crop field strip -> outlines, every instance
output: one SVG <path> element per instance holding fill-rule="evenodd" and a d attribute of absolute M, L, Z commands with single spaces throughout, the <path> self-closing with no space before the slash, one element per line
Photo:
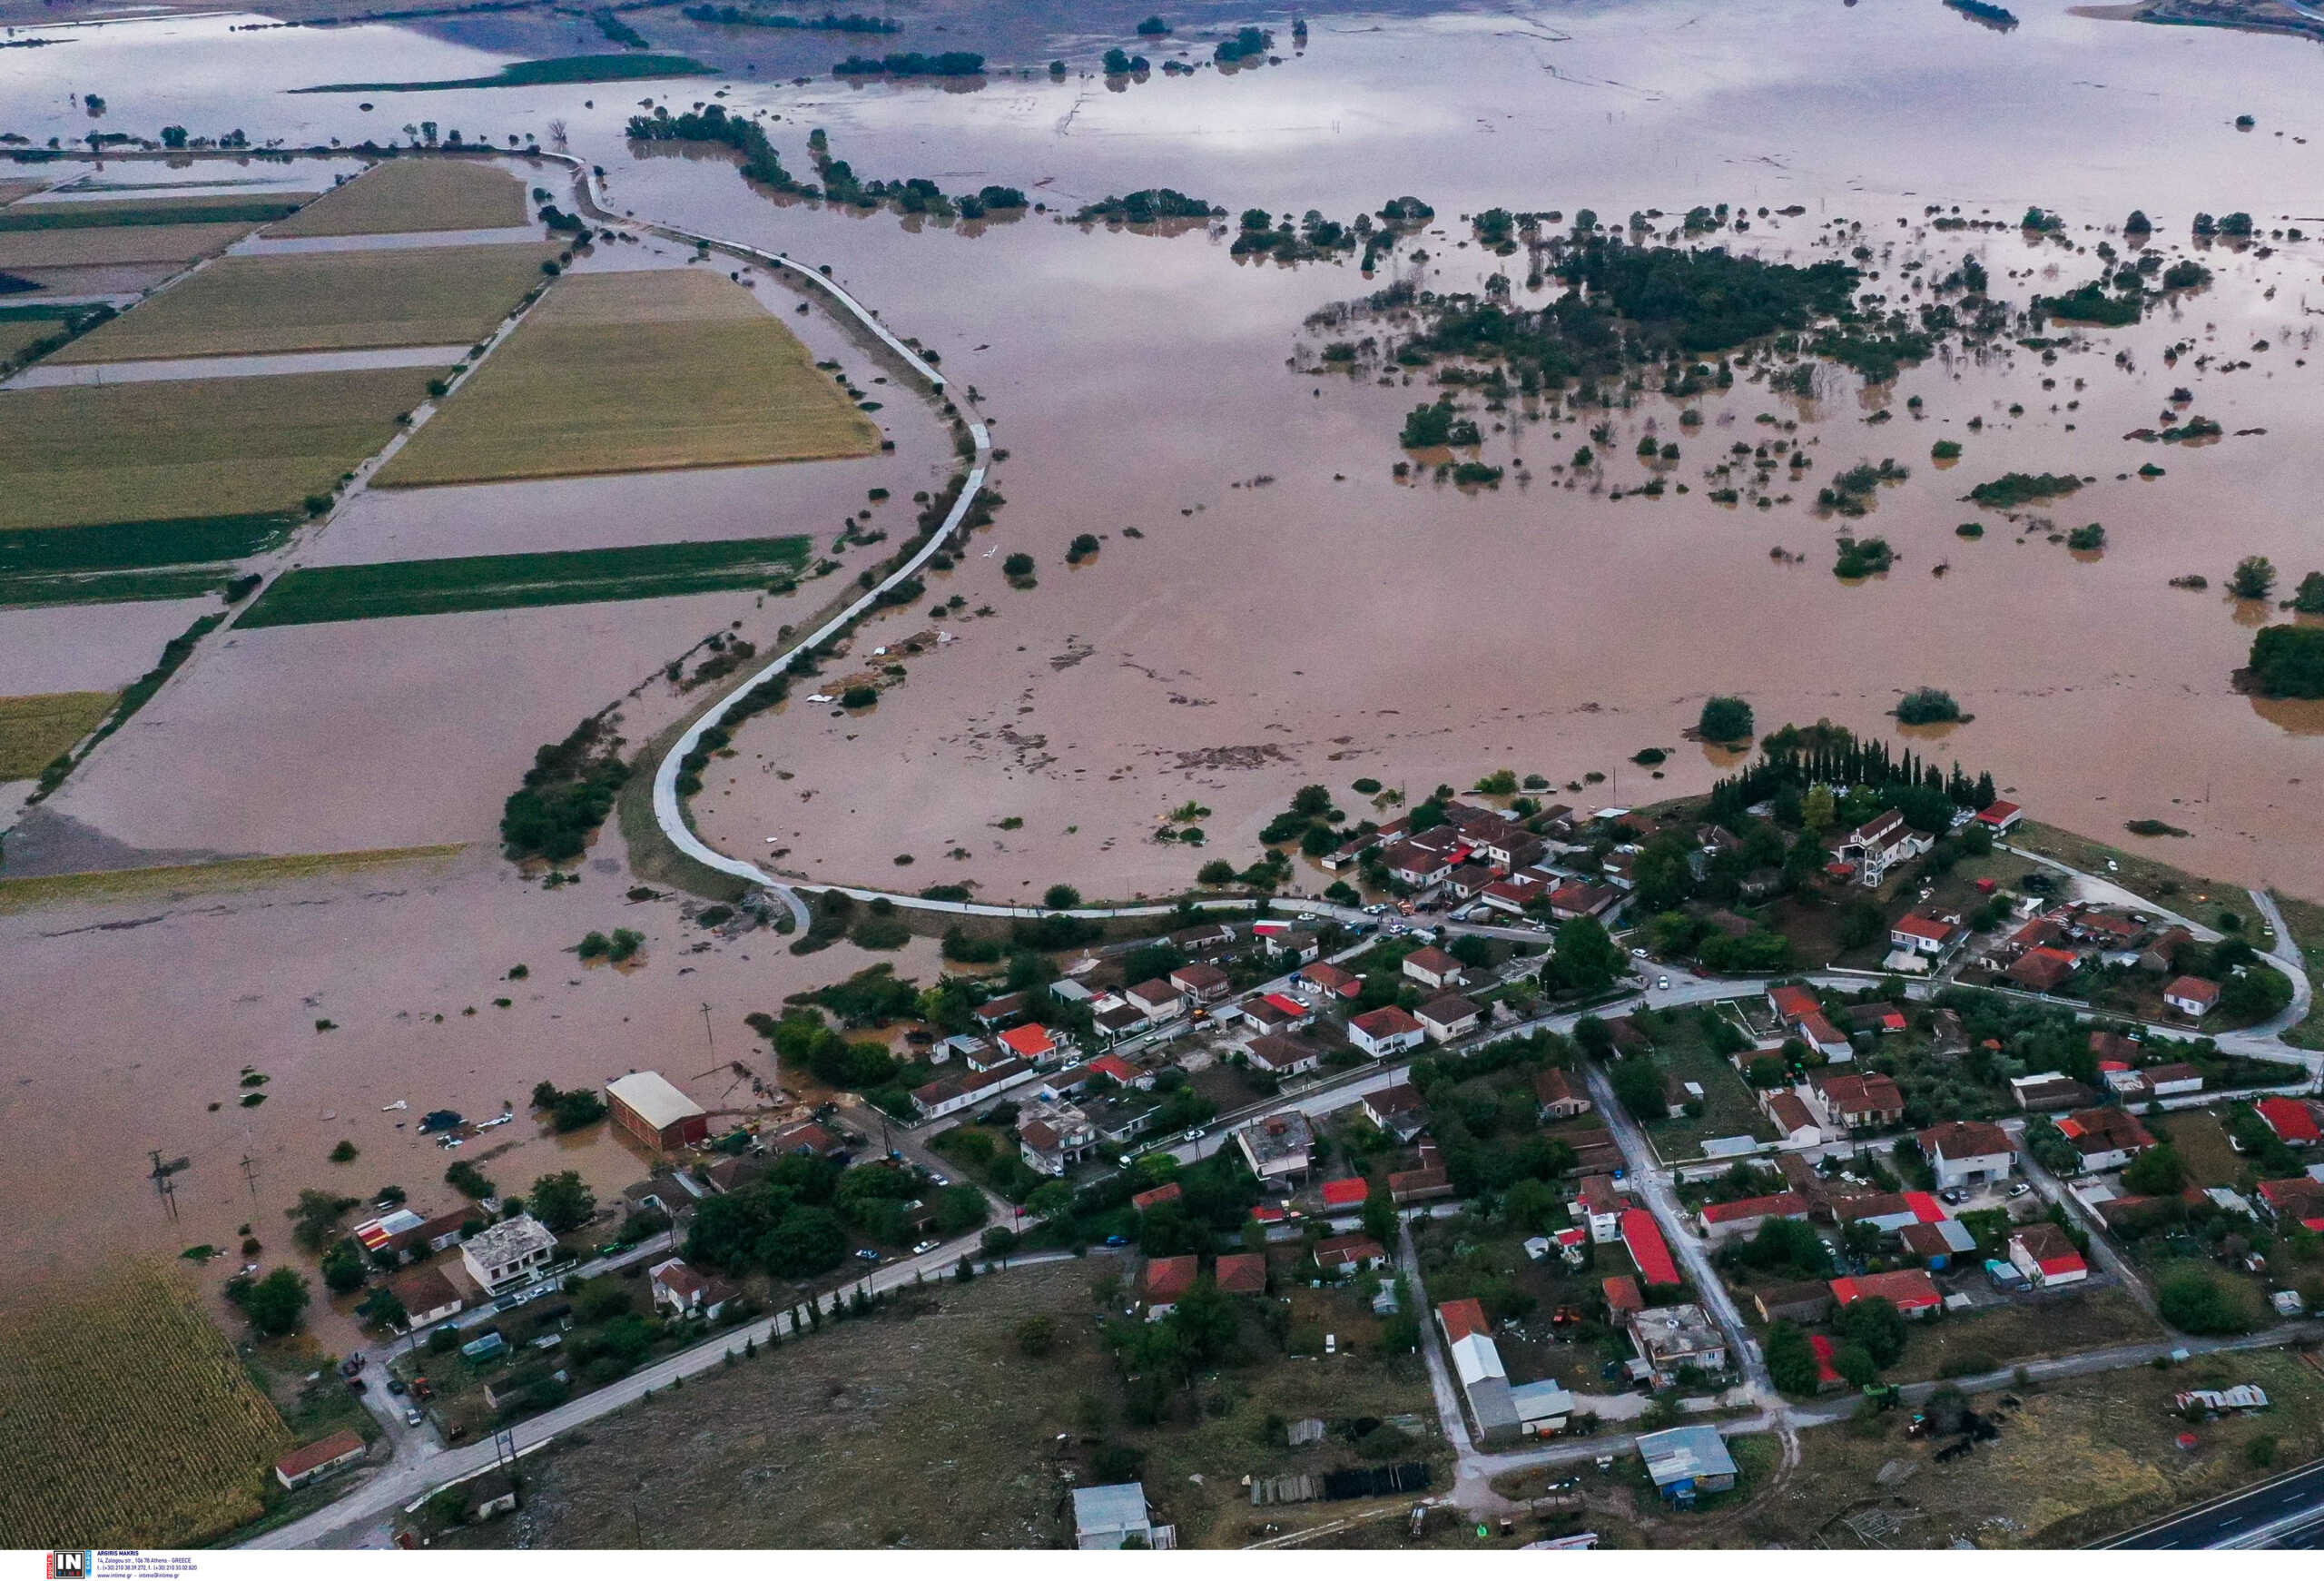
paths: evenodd
<path fill-rule="evenodd" d="M 539 264 L 555 254 L 544 244 L 231 257 L 213 262 L 54 355 L 52 361 L 86 364 L 192 357 L 475 343 L 497 326 L 541 278 Z"/>
<path fill-rule="evenodd" d="M 56 203 L 15 203 L 0 208 L 0 233 L 31 231 L 236 222 L 252 226 L 281 220 L 299 210 L 303 200 L 269 199 L 229 194 L 172 201 Z"/>
<path fill-rule="evenodd" d="M 795 572 L 808 558 L 811 541 L 803 536 L 523 554 L 472 557 L 300 568 L 278 578 L 236 624 L 238 628 L 661 598 L 763 588 L 780 572 Z"/>
<path fill-rule="evenodd" d="M 390 159 L 334 189 L 290 218 L 266 230 L 268 237 L 314 237 L 497 229 L 527 223 L 525 186 L 517 177 L 497 165 L 477 160 L 432 157 Z"/>
<path fill-rule="evenodd" d="M 0 391 L 0 546 L 10 529 L 45 529 L 134 524 L 141 558 L 114 555 L 93 566 L 88 538 L 76 544 L 78 565 L 27 566 L 0 555 L 0 564 L 19 571 L 157 567 L 216 557 L 172 551 L 168 529 L 174 519 L 250 516 L 291 510 L 385 444 L 395 431 L 395 418 L 425 399 L 426 370 L 395 370 Z"/>
<path fill-rule="evenodd" d="M 0 697 L 0 781 L 33 778 L 59 755 L 69 750 L 101 722 L 118 699 L 117 692 L 74 692 Z"/>
<path fill-rule="evenodd" d="M 15 878 L 0 876 L 0 915 L 17 914 L 50 906 L 113 904 L 126 900 L 170 900 L 194 895 L 266 888 L 299 880 L 358 876 L 412 864 L 447 865 L 467 848 L 458 843 L 430 846 L 389 848 L 282 856 L 231 858 L 216 862 L 154 867 L 116 869 Z"/>
<path fill-rule="evenodd" d="M 67 229 L 0 231 L 0 269 L 37 269 L 143 263 L 183 263 L 227 246 L 252 230 L 245 222 L 205 222 L 159 225 L 101 225 Z"/>
<path fill-rule="evenodd" d="M 818 459 L 872 454 L 880 441 L 878 430 L 813 363 L 808 350 L 744 288 L 709 272 L 678 270 L 565 277 L 374 480 L 374 487 L 407 487 Z"/>
<path fill-rule="evenodd" d="M 27 1292 L 31 1305 L 0 1324 L 0 1546 L 191 1546 L 256 1517 L 271 1464 L 291 1446 L 283 1420 L 189 1293 L 157 1269 L 140 1265 L 77 1299 L 60 1299 L 52 1291 Z"/>

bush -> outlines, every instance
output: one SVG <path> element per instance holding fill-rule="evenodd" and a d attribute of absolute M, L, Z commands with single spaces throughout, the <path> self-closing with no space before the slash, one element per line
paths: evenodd
<path fill-rule="evenodd" d="M 1906 694 L 1894 711 L 1900 723 L 1910 725 L 1951 722 L 1959 720 L 1963 716 L 1958 705 L 1949 694 L 1938 688 L 1924 687 Z"/>
<path fill-rule="evenodd" d="M 2241 1333 L 2251 1328 L 2250 1319 L 2232 1293 L 2209 1272 L 2197 1267 L 2176 1274 L 2161 1283 L 2157 1292 L 2158 1309 L 2165 1321 L 2186 1333 L 2201 1335 Z"/>
<path fill-rule="evenodd" d="M 2312 698 L 2324 697 L 2324 627 L 2281 625 L 2264 627 L 2255 635 L 2250 653 L 2250 669 L 2255 688 L 2269 697 Z"/>
<path fill-rule="evenodd" d="M 1050 885 L 1044 893 L 1043 904 L 1046 908 L 1054 911 L 1070 911 L 1081 905 L 1081 895 L 1072 885 L 1063 884 Z"/>
<path fill-rule="evenodd" d="M 871 707 L 878 702 L 879 693 L 874 687 L 867 685 L 856 685 L 844 689 L 840 700 L 842 707 L 850 709 L 860 709 Z"/>
<path fill-rule="evenodd" d="M 1056 1347 L 1056 1329 L 1053 1319 L 1044 1316 L 1036 1316 L 1028 1319 L 1018 1327 L 1015 1337 L 1018 1349 L 1026 1357 L 1039 1359 L 1052 1354 Z"/>

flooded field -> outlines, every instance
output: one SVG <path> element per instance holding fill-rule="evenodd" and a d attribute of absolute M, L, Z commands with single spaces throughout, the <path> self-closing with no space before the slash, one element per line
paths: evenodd
<path fill-rule="evenodd" d="M 245 1221 L 277 1256 L 291 1248 L 283 1212 L 305 1186 L 359 1195 L 399 1183 L 418 1207 L 443 1212 L 457 1200 L 441 1177 L 453 1159 L 467 1159 L 514 1191 L 553 1170 L 577 1168 L 603 1198 L 648 1173 L 647 1161 L 597 1126 L 559 1140 L 526 1116 L 449 1155 L 417 1135 L 418 1116 L 440 1106 L 485 1120 L 544 1080 L 589 1086 L 634 1068 L 657 1069 L 714 1103 L 724 1077 L 697 1082 L 735 1058 L 769 1075 L 765 1045 L 741 1023 L 744 1015 L 881 958 L 925 981 L 934 976 L 933 941 L 874 958 L 844 944 L 803 961 L 764 931 L 724 942 L 681 919 L 675 902 L 625 903 L 630 879 L 617 860 L 591 861 L 580 884 L 546 892 L 482 849 L 340 879 L 323 874 L 261 891 L 144 898 L 96 908 L 63 904 L 0 916 L 0 947 L 12 963 L 0 992 L 12 1051 L 80 1051 L 79 1055 L 21 1060 L 0 1097 L 0 1122 L 48 1134 L 51 1143 L 0 1161 L 0 1196 L 14 1207 L 0 1238 L 0 1264 L 13 1279 L 41 1278 L 128 1250 L 172 1254 L 202 1242 L 232 1248 Z M 585 932 L 621 926 L 646 934 L 641 965 L 582 967 L 570 952 Z M 192 1161 L 176 1177 L 174 1223 L 146 1178 L 148 1149 Z M 268 1076 L 263 1105 L 240 1106 L 243 1066 Z M 343 1138 L 361 1150 L 354 1162 L 334 1166 L 325 1156 Z M 353 1343 L 351 1324 L 325 1342 Z"/>
<path fill-rule="evenodd" d="M 929 344 L 991 422 L 1006 509 L 928 589 L 968 611 L 872 709 L 839 717 L 799 701 L 752 722 L 694 805 L 708 838 L 817 879 L 970 881 L 996 900 L 1069 881 L 1093 898 L 1178 890 L 1211 855 L 1248 863 L 1256 832 L 1300 783 L 1462 784 L 1494 768 L 1610 780 L 1572 799 L 1622 803 L 1703 786 L 1732 762 L 1679 739 L 1707 694 L 1742 693 L 1766 725 L 1819 716 L 1873 730 L 1905 687 L 1944 686 L 1974 718 L 1925 750 L 1993 774 L 2040 818 L 2104 838 L 2142 816 L 2191 829 L 2169 855 L 2201 871 L 2324 894 L 2314 795 L 2324 717 L 2230 690 L 2262 609 L 2219 590 L 2238 558 L 2266 554 L 2290 586 L 2324 564 L 2311 470 L 2324 431 L 2309 321 L 2324 304 L 2324 242 L 2201 251 L 2216 281 L 2125 330 L 2051 329 L 2072 345 L 1929 361 L 1878 391 L 1828 369 L 1807 400 L 1744 380 L 1679 405 L 1655 394 L 1580 420 L 1552 401 L 1491 413 L 1481 459 L 1510 470 L 1497 490 L 1395 479 L 1398 425 L 1431 386 L 1318 372 L 1308 314 L 1412 272 L 1422 289 L 1466 291 L 1524 263 L 1480 252 L 1465 216 L 1492 205 L 1605 216 L 1725 203 L 1754 215 L 1743 244 L 1800 263 L 1866 250 L 1866 287 L 1911 305 L 1908 262 L 1938 274 L 1974 250 L 2006 301 L 2068 291 L 2101 272 L 2093 254 L 2021 237 L 2015 218 L 2040 204 L 2091 248 L 2142 208 L 2174 257 L 2198 210 L 2324 231 L 2314 160 L 2324 124 L 2302 41 L 2077 18 L 2046 0 L 1996 34 L 1935 4 L 1702 9 L 1649 1 L 1431 15 L 1315 14 L 1308 48 L 1263 70 L 1111 83 L 1081 73 L 1113 38 L 1077 37 L 1071 72 L 951 84 L 686 81 L 356 97 L 286 93 L 321 81 L 476 74 L 517 54 L 467 48 L 389 27 L 229 33 L 251 18 L 171 19 L 84 33 L 67 75 L 109 98 L 105 125 L 351 143 L 425 118 L 497 142 L 529 134 L 603 166 L 615 209 L 793 252 Z M 536 746 L 730 618 L 766 648 L 784 613 L 727 597 L 252 633 L 204 654 L 48 806 L 139 849 L 296 852 L 469 840 L 447 874 L 0 919 L 0 1011 L 25 1072 L 0 1112 L 58 1152 L 0 1167 L 0 1194 L 33 1206 L 6 1229 L 0 1266 L 36 1273 L 84 1250 L 221 1240 L 332 1174 L 322 1155 L 342 1132 L 361 1145 L 360 1184 L 434 1185 L 442 1163 L 379 1112 L 398 1097 L 483 1112 L 545 1076 L 569 1082 L 693 1047 L 709 998 L 722 1049 L 739 1015 L 861 963 L 723 944 L 679 983 L 675 908 L 655 907 L 644 972 L 549 972 L 554 953 L 616 915 L 617 873 L 547 894 L 491 853 L 497 808 Z M 942 473 L 913 402 L 889 401 L 898 455 L 814 467 L 450 489 L 358 502 L 310 547 L 314 563 L 834 530 L 872 486 L 896 492 L 872 523 L 901 534 L 907 497 Z M 1238 264 L 1221 229 L 1160 237 L 1026 218 L 947 225 L 755 194 L 724 157 L 628 145 L 621 124 L 647 99 L 680 109 L 725 90 L 803 176 L 811 126 L 864 178 L 1013 183 L 1056 210 L 1146 187 L 1344 220 L 1409 192 L 1438 214 L 1374 281 L 1344 263 Z M 77 138 L 93 124 L 58 79 L 60 50 L 0 52 L 0 131 Z M 2093 479 L 2041 518 L 2107 529 L 2103 552 L 2081 554 L 1960 497 L 2012 469 Z M 1705 468 L 1776 435 L 1816 458 L 1787 503 L 1715 505 Z M 15 648 L 34 617 L 0 615 L 0 692 L 118 684 L 110 627 L 82 664 Z M 1889 457 L 1911 469 L 1856 522 L 1817 515 L 1814 490 L 1844 467 Z M 1886 537 L 1898 564 L 1859 584 L 1832 575 L 1840 529 Z M 171 1228 L 141 1178 L 149 1145 L 195 1157 Z M 1158 814 L 1193 795 L 1216 810 L 1201 853 L 1149 840 Z M 2171 411 L 2216 420 L 2222 437 L 2197 448 L 2124 439 Z M 931 622 L 923 606 L 868 625 L 847 664 Z M 1648 429 L 1682 449 L 1657 500 L 1634 448 Z M 1553 470 L 1610 422 L 1599 488 Z M 783 305 L 814 350 L 869 376 L 822 319 Z M 681 706 L 656 684 L 630 711 L 633 740 Z M 274 1074 L 263 1109 L 232 1105 L 242 1063 Z M 533 991 L 494 1012 L 497 974 L 529 959 Z M 499 1171 L 527 1181 L 561 1151 L 531 1140 Z M 1926 209 L 1955 206 L 2005 229 L 1935 232 Z M 578 1154 L 603 1185 L 635 1168 L 602 1143 Z M 1000 557 L 1033 554 L 1039 586 L 1009 587 Z M 234 1161 L 246 1144 L 265 1160 L 255 1208 Z M 1648 746 L 1674 751 L 1658 782 L 1628 760 Z M 977 48 L 972 15 L 948 22 L 946 47 Z M 1103 549 L 1068 569 L 1066 545 L 1087 531 Z"/>

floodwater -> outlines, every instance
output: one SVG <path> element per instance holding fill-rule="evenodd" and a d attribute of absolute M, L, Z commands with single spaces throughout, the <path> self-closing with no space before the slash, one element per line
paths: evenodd
<path fill-rule="evenodd" d="M 303 1187 L 361 1197 L 397 1183 L 422 1212 L 457 1205 L 442 1172 L 463 1158 L 513 1191 L 552 1170 L 578 1169 L 604 1201 L 648 1172 L 650 1161 L 599 1126 L 565 1140 L 546 1135 L 523 1108 L 537 1081 L 590 1087 L 633 1069 L 659 1069 L 714 1112 L 749 1108 L 748 1082 L 735 1085 L 729 1061 L 772 1079 L 768 1051 L 742 1018 L 879 959 L 927 982 L 936 967 L 932 940 L 877 958 L 845 944 L 802 960 L 764 930 L 723 940 L 682 919 L 675 901 L 625 903 L 633 880 L 613 858 L 587 863 L 580 884 L 545 892 L 482 848 L 455 858 L 234 893 L 0 914 L 9 1048 L 48 1055 L 15 1061 L 0 1107 L 9 1134 L 45 1139 L 0 1158 L 0 1262 L 12 1287 L 131 1251 L 167 1256 L 206 1242 L 231 1254 L 208 1276 L 214 1285 L 239 1264 L 240 1226 L 251 1224 L 271 1260 L 292 1254 L 283 1214 Z M 416 1134 L 420 1115 L 445 1107 L 481 1122 L 508 1102 L 520 1117 L 448 1154 Z M 569 951 L 585 932 L 637 929 L 647 940 L 635 970 L 580 966 Z M 175 1220 L 148 1180 L 150 1150 L 191 1162 L 173 1178 Z M 261 1106 L 241 1107 L 243 1068 L 267 1077 Z M 361 1150 L 352 1164 L 332 1165 L 325 1156 L 343 1138 Z M 356 1343 L 348 1325 L 326 1332 L 326 1344 Z"/>
<path fill-rule="evenodd" d="M 2219 589 L 2242 555 L 2268 554 L 2290 585 L 2324 563 L 2313 508 L 2320 415 L 2307 323 L 2324 298 L 2319 243 L 2203 254 L 2219 282 L 2132 330 L 2075 331 L 2076 349 L 1928 362 L 1870 399 L 1839 374 L 1805 408 L 1748 384 L 1700 400 L 1698 430 L 1657 396 L 1613 415 L 1606 483 L 1632 488 L 1645 425 L 1683 447 L 1661 500 L 1567 489 L 1554 470 L 1585 436 L 1546 408 L 1483 448 L 1512 477 L 1483 493 L 1391 478 L 1402 415 L 1432 390 L 1295 372 L 1309 312 L 1374 288 L 1351 266 L 1238 266 L 1218 235 L 1086 232 L 1047 217 L 951 228 L 754 196 L 723 158 L 645 157 L 619 135 L 639 102 L 710 99 L 718 80 L 428 94 L 283 96 L 315 81 L 471 74 L 502 59 L 382 27 L 226 35 L 227 18 L 85 30 L 71 50 L 0 52 L 0 128 L 69 138 L 90 126 L 58 70 L 109 95 L 109 125 L 247 126 L 254 138 L 358 141 L 424 116 L 497 141 L 564 124 L 574 153 L 606 167 L 615 207 L 793 252 L 931 345 L 992 420 L 1006 509 L 931 597 L 963 596 L 970 613 L 869 712 L 838 718 L 798 702 L 746 727 L 696 811 L 725 849 L 825 879 L 974 881 L 993 899 L 1068 880 L 1092 897 L 1177 889 L 1208 856 L 1251 860 L 1256 831 L 1298 784 L 1371 776 L 1416 791 L 1501 768 L 1609 779 L 1568 800 L 1625 803 L 1704 786 L 1732 762 L 1680 740 L 1707 693 L 1741 692 L 1766 725 L 1819 716 L 1876 730 L 1902 688 L 1942 685 L 1975 717 L 1931 747 L 1994 775 L 2040 817 L 2104 837 L 2147 815 L 2192 831 L 2169 855 L 2204 872 L 2324 894 L 2312 787 L 2324 751 L 2315 710 L 2250 702 L 2228 686 L 2260 619 Z M 862 176 L 1018 184 L 1057 208 L 1146 186 L 1343 219 L 1409 192 L 1436 205 L 1424 283 L 1472 291 L 1497 263 L 1464 243 L 1470 211 L 1804 206 L 1798 219 L 1754 221 L 1749 243 L 1806 262 L 1827 219 L 1862 221 L 1878 289 L 1907 301 L 1901 265 L 1977 250 L 2011 301 L 2090 279 L 2098 261 L 2004 232 L 1923 232 L 1928 203 L 2008 219 L 2041 203 L 2089 245 L 2138 206 L 2177 249 L 2197 209 L 2324 231 L 2314 163 L 2324 128 L 2306 41 L 2094 21 L 2044 0 L 1997 35 L 1928 0 L 1838 8 L 1646 0 L 1411 16 L 1313 12 L 1310 48 L 1265 70 L 1129 84 L 996 75 L 980 86 L 733 84 L 731 108 L 762 109 L 794 172 L 817 125 Z M 243 1122 L 278 1150 L 258 1219 L 323 1178 L 339 1121 L 399 1097 L 484 1112 L 555 1068 L 590 1078 L 690 1044 L 705 997 L 725 1021 L 858 963 L 721 948 L 718 981 L 589 973 L 522 1023 L 492 1018 L 492 973 L 615 923 L 615 875 L 547 895 L 490 857 L 488 824 L 531 747 L 661 658 L 648 605 L 468 618 L 503 634 L 452 652 L 342 626 L 252 634 L 202 662 L 56 802 L 126 838 L 239 851 L 477 839 L 460 880 L 184 905 L 149 927 L 64 934 L 162 906 L 0 920 L 0 1019 L 27 1075 L 4 1112 L 60 1152 L 0 1165 L 0 1192 L 28 1204 L 0 1260 L 33 1272 L 89 1247 L 218 1240 L 233 1227 Z M 551 547 L 561 505 L 578 544 L 609 541 L 623 511 L 662 531 L 641 485 L 528 486 L 521 506 L 464 489 L 349 512 L 349 539 L 451 553 L 467 520 L 498 547 Z M 1958 498 L 2013 467 L 2098 479 L 2043 516 L 2107 528 L 2106 549 L 2082 557 Z M 1782 434 L 1817 459 L 1789 504 L 1719 508 L 1702 472 L 1730 442 Z M 830 529 L 819 484 L 760 501 L 741 473 L 678 482 L 725 533 Z M 196 1146 L 201 1229 L 134 1221 L 144 1148 Z M 1813 489 L 1846 465 L 1887 455 L 1913 470 L 1853 525 L 1811 513 Z M 1853 587 L 1830 574 L 1841 527 L 1887 537 L 1897 568 Z M 2214 418 L 2229 436 L 2198 449 L 2124 440 L 2170 410 Z M 1150 840 L 1157 816 L 1191 795 L 1214 809 L 1203 851 Z M 873 623 L 833 677 L 931 619 L 923 607 Z M 285 1072 L 265 1108 L 232 1108 L 241 1063 Z M 510 689 L 550 697 L 519 728 L 497 711 Z M 1034 553 L 1039 586 L 1008 588 L 999 555 Z M 1629 759 L 1648 746 L 1674 751 L 1659 782 Z M 1068 570 L 1064 548 L 1086 530 L 1103 551 Z M 1957 466 L 1930 464 L 1938 438 L 1965 446 Z"/>

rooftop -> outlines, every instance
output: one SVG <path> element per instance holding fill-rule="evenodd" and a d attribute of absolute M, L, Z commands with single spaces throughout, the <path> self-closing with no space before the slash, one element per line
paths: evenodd
<path fill-rule="evenodd" d="M 635 1072 L 606 1082 L 607 1096 L 618 1101 L 655 1131 L 705 1113 L 704 1109 L 656 1072 Z"/>
<path fill-rule="evenodd" d="M 1736 1466 L 1715 1427 L 1696 1424 L 1639 1436 L 1635 1444 L 1653 1482 L 1659 1487 L 1705 1477 L 1736 1475 Z"/>

